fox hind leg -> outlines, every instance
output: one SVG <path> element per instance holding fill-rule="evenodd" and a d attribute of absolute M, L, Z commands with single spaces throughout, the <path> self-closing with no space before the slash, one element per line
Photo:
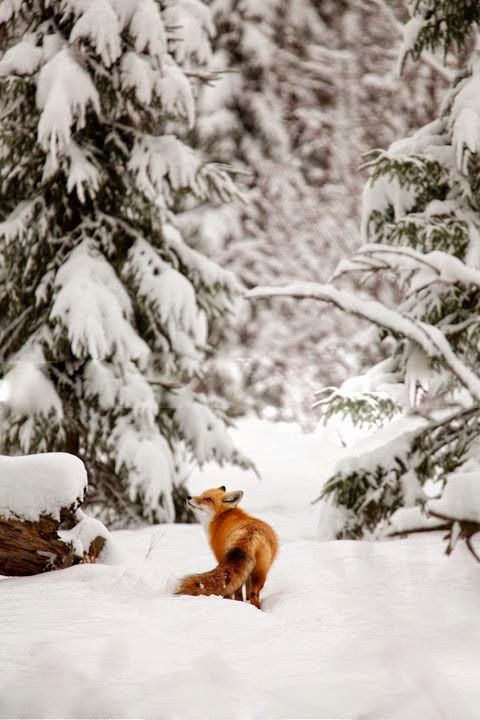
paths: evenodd
<path fill-rule="evenodd" d="M 261 571 L 257 566 L 253 571 L 249 579 L 249 583 L 247 586 L 247 600 L 253 605 L 259 609 L 261 609 L 260 597 L 260 593 L 266 581 L 266 574 L 262 569 Z"/>
<path fill-rule="evenodd" d="M 244 597 L 243 596 L 243 586 L 239 587 L 241 588 L 238 588 L 234 595 L 234 599 L 239 601 L 243 601 Z"/>
<path fill-rule="evenodd" d="M 234 600 L 242 601 L 244 600 L 243 589 L 244 586 L 239 587 L 235 592 L 228 596 L 228 598 Z"/>

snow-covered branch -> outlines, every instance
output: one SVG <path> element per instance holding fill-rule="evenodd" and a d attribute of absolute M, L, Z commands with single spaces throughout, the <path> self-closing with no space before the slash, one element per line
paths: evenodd
<path fill-rule="evenodd" d="M 351 259 L 340 262 L 332 278 L 337 280 L 346 273 L 357 270 L 390 269 L 410 271 L 414 270 L 427 270 L 439 280 L 450 283 L 460 283 L 466 285 L 480 285 L 480 271 L 475 268 L 469 267 L 459 259 L 442 251 L 434 251 L 426 253 L 419 252 L 409 247 L 396 246 L 377 244 L 364 244 Z"/>
<path fill-rule="evenodd" d="M 408 27 L 409 23 L 404 24 L 397 19 L 392 8 L 381 0 L 361 0 L 365 5 L 373 4 L 377 7 L 379 11 L 385 13 L 390 19 L 392 27 L 404 40 L 404 47 L 399 56 L 405 55 L 405 47 L 406 41 L 410 40 L 410 35 Z M 420 54 L 420 60 L 442 78 L 449 86 L 453 81 L 455 77 L 455 72 L 444 65 L 429 51 L 425 50 Z"/>
<path fill-rule="evenodd" d="M 329 285 L 324 285 L 313 283 L 296 283 L 281 287 L 263 287 L 255 288 L 246 294 L 247 298 L 253 300 L 275 297 L 290 297 L 298 299 L 310 298 L 332 304 L 344 311 L 367 320 L 380 327 L 387 327 L 393 332 L 411 340 L 421 347 L 428 357 L 441 360 L 462 383 L 476 399 L 480 401 L 480 380 L 454 353 L 450 345 L 440 330 L 432 325 L 411 319 L 394 310 L 388 308 L 378 301 L 363 299 Z"/>

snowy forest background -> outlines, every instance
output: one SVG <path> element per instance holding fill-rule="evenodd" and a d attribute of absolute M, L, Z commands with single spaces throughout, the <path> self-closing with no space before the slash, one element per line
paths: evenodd
<path fill-rule="evenodd" d="M 395 514 L 398 532 L 440 525 L 450 532 L 450 544 L 476 532 L 480 380 L 478 376 L 480 85 L 477 35 L 480 10 L 476 2 L 352 0 L 212 0 L 75 0 L 51 1 L 3 0 L 0 4 L 1 61 L 0 224 L 0 351 L 2 367 L 0 445 L 3 455 L 63 450 L 79 456 L 88 467 L 90 510 L 112 527 L 189 520 L 183 505 L 191 468 L 213 460 L 253 468 L 255 461 L 236 448 L 227 427 L 234 420 L 253 413 L 268 419 L 297 421 L 308 431 L 337 413 L 375 432 L 375 442 L 341 460 L 321 494 L 341 511 L 337 537 L 376 537 Z M 312 486 L 312 500 L 323 488 Z"/>

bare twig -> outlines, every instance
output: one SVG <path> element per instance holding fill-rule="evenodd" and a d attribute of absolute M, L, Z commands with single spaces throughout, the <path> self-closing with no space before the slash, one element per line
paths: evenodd
<path fill-rule="evenodd" d="M 476 552 L 472 544 L 471 537 L 467 537 L 465 540 L 466 546 L 477 561 L 480 562 L 480 557 Z"/>
<path fill-rule="evenodd" d="M 439 531 L 446 530 L 450 529 L 451 525 L 448 523 L 438 523 L 440 524 L 430 527 L 423 527 L 413 528 L 408 530 L 398 531 L 392 532 L 387 534 L 387 537 L 400 537 L 407 536 L 413 534 Z"/>
<path fill-rule="evenodd" d="M 168 530 L 164 530 L 164 531 L 160 533 L 154 538 L 153 533 L 152 534 L 148 550 L 147 551 L 145 558 L 145 562 L 147 562 L 152 552 L 158 543 L 164 536 Z"/>

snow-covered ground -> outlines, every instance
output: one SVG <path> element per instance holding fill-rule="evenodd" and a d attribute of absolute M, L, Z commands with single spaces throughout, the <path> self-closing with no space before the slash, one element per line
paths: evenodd
<path fill-rule="evenodd" d="M 245 489 L 245 506 L 276 525 L 282 541 L 280 554 L 265 585 L 263 612 L 247 604 L 219 598 L 173 597 L 170 591 L 177 576 L 213 567 L 213 560 L 200 526 L 167 525 L 115 533 L 111 564 L 85 565 L 36 577 L 0 580 L 0 717 L 153 718 L 160 720 L 235 720 L 295 718 L 355 718 L 417 720 L 472 720 L 479 717 L 480 622 L 478 612 L 480 576 L 473 558 L 460 547 L 447 559 L 440 536 L 432 535 L 380 543 L 320 542 L 315 537 L 319 511 L 306 504 L 318 493 L 317 468 L 321 475 L 341 450 L 319 433 L 302 437 L 294 427 L 249 425 L 239 430 L 244 450 L 270 442 L 256 457 L 263 481 L 225 470 L 215 473 L 216 483 Z M 213 467 L 191 479 L 192 490 L 210 484 Z"/>

